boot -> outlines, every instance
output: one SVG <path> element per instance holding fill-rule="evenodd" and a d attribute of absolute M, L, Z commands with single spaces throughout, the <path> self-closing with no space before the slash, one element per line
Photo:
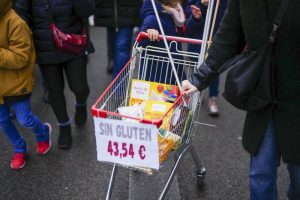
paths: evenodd
<path fill-rule="evenodd" d="M 72 143 L 71 126 L 69 125 L 67 126 L 60 126 L 60 133 L 58 139 L 58 148 L 63 149 L 68 149 L 72 147 Z"/>
<path fill-rule="evenodd" d="M 78 126 L 82 126 L 86 123 L 87 119 L 87 109 L 86 105 L 79 105 L 81 106 L 76 105 L 75 112 L 75 117 L 74 117 L 75 119 L 74 120 L 76 125 Z"/>

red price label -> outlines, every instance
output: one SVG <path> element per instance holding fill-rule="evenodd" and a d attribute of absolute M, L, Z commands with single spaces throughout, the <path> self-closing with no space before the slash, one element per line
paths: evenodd
<path fill-rule="evenodd" d="M 135 152 L 134 147 L 133 149 L 133 144 L 129 144 L 124 142 L 121 143 L 112 141 L 108 141 L 107 152 L 112 156 L 123 158 L 129 157 L 134 158 Z M 141 145 L 138 150 L 138 154 L 140 159 L 143 160 L 146 158 L 146 147 L 143 145 Z"/>

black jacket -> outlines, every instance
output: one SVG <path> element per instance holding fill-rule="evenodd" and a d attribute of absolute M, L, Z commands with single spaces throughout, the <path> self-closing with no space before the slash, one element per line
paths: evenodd
<path fill-rule="evenodd" d="M 270 107 L 258 112 L 248 112 L 245 120 L 243 139 L 243 145 L 246 150 L 252 154 L 257 153 L 263 138 L 269 120 L 273 117 L 275 124 L 275 131 L 278 138 L 281 153 L 284 161 L 290 164 L 300 164 L 300 63 L 300 11 L 300 2 L 296 0 L 290 0 L 290 4 L 286 13 L 283 18 L 275 46 L 274 56 L 275 72 L 275 85 L 277 105 L 274 108 Z M 211 81 L 218 75 L 217 71 L 224 63 L 241 51 L 246 43 L 250 49 L 256 49 L 263 45 L 269 36 L 270 30 L 270 26 L 281 0 L 269 0 L 265 1 L 257 0 L 230 0 L 224 17 L 219 30 L 208 52 L 209 54 L 206 60 L 197 71 L 192 76 L 190 81 L 201 90 L 208 86 Z"/>
<path fill-rule="evenodd" d="M 116 28 L 127 27 L 131 27 L 139 25 L 140 21 L 140 17 L 139 14 L 141 6 L 142 6 L 143 0 L 96 0 L 96 9 L 94 15 L 95 25 L 98 26 L 102 26 Z"/>
<path fill-rule="evenodd" d="M 56 49 L 55 45 L 50 28 L 51 21 L 48 10 L 48 0 L 15 0 L 15 9 L 20 16 L 31 26 L 33 33 L 34 40 L 37 53 L 37 63 L 43 65 L 54 64 L 58 64 L 72 59 L 81 55 L 73 55 L 61 52 L 61 51 Z M 94 0 L 49 0 L 51 8 L 52 16 L 54 17 L 54 21 L 57 26 L 62 32 L 69 33 L 75 33 L 79 34 L 82 33 L 83 27 L 83 21 L 93 13 L 94 9 Z M 90 41 L 85 52 L 85 53 L 89 53 L 93 51 Z"/>

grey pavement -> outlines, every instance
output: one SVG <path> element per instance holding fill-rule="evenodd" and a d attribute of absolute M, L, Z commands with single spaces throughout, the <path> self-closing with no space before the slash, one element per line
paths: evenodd
<path fill-rule="evenodd" d="M 42 90 L 40 73 L 37 67 L 36 74 L 36 86 L 31 100 L 32 110 L 44 121 L 50 122 L 53 126 L 53 147 L 47 156 L 41 157 L 35 153 L 35 144 L 33 134 L 24 128 L 17 126 L 29 145 L 29 158 L 24 169 L 17 171 L 10 170 L 10 160 L 12 156 L 12 149 L 6 138 L 0 133 L 0 200 L 97 200 L 104 199 L 109 180 L 112 164 L 96 162 L 96 151 L 93 122 L 92 116 L 89 116 L 88 123 L 82 129 L 72 125 L 74 141 L 72 149 L 65 151 L 57 149 L 58 128 L 51 107 L 42 101 Z M 191 156 L 188 152 L 180 166 L 166 199 L 176 199 L 235 200 L 248 200 L 248 190 L 247 173 L 249 162 L 249 156 L 243 149 L 241 143 L 242 124 L 245 116 L 243 112 L 239 111 L 231 106 L 220 97 L 219 101 L 221 115 L 217 118 L 208 117 L 206 106 L 207 96 L 206 92 L 199 120 L 204 123 L 215 124 L 216 128 L 205 126 L 199 126 L 194 141 L 196 149 L 207 171 L 204 187 L 198 188 L 196 180 L 196 169 Z M 141 173 L 137 173 L 125 168 L 119 168 L 113 192 L 112 199 L 148 200 L 157 199 L 166 181 L 173 159 L 169 158 L 164 167 L 152 176 Z M 88 67 L 89 82 L 91 89 L 88 105 L 91 106 L 111 81 L 111 76 L 106 74 L 106 33 L 104 28 L 92 28 L 91 33 L 96 49 L 96 53 L 90 56 Z M 278 175 L 278 184 L 279 200 L 284 199 L 288 184 L 288 179 L 286 171 L 286 165 L 282 163 Z M 66 84 L 66 92 L 68 100 L 68 109 L 70 117 L 74 115 L 74 98 Z"/>

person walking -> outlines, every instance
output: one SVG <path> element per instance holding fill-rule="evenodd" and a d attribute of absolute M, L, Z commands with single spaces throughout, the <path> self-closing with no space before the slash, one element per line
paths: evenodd
<path fill-rule="evenodd" d="M 64 89 L 65 81 L 64 74 L 71 90 L 75 96 L 75 115 L 74 120 L 76 125 L 80 126 L 84 125 L 87 119 L 87 100 L 89 93 L 89 88 L 87 78 L 87 55 L 94 51 L 89 38 L 86 46 L 81 53 L 72 53 L 61 50 L 56 45 L 50 25 L 53 22 L 62 33 L 82 34 L 84 31 L 84 22 L 94 11 L 94 0 L 47 0 L 43 1 L 35 0 L 16 0 L 16 10 L 29 25 L 33 31 L 34 42 L 36 47 L 37 57 L 37 63 L 39 64 L 43 77 L 47 84 L 49 93 L 50 104 L 58 121 L 60 131 L 58 139 L 58 147 L 62 149 L 68 149 L 72 147 L 71 121 L 68 115 L 66 107 L 66 99 L 64 93 Z"/>
<path fill-rule="evenodd" d="M 130 57 L 131 43 L 133 32 L 134 27 L 138 25 L 140 20 L 139 13 L 143 0 L 96 0 L 95 2 L 96 9 L 94 14 L 94 18 L 95 26 L 102 26 L 107 28 L 107 49 L 108 60 L 107 73 L 112 73 L 115 78 L 128 61 Z"/>
<path fill-rule="evenodd" d="M 200 23 L 201 13 L 199 10 L 191 10 L 192 14 L 187 20 L 186 18 L 180 0 L 156 0 L 155 4 L 165 35 L 172 36 L 189 36 L 191 27 L 192 28 L 199 25 L 194 25 Z M 147 32 L 148 34 L 149 40 L 143 40 L 140 44 L 144 47 L 148 46 L 152 46 L 160 48 L 165 48 L 165 45 L 163 41 L 158 39 L 160 33 L 159 26 L 154 10 L 151 0 L 145 0 L 142 7 L 141 11 L 142 23 L 140 28 L 142 32 Z M 146 64 L 142 60 L 143 66 L 141 67 L 146 69 L 140 71 L 145 73 L 139 75 L 146 78 L 145 80 L 157 82 L 162 82 L 166 81 L 169 85 L 170 84 L 176 85 L 176 80 L 170 65 L 166 62 L 162 63 L 154 61 L 150 63 Z M 170 45 L 170 50 L 172 54 L 172 59 L 183 59 L 183 57 L 175 53 L 182 50 L 182 44 L 178 43 L 177 45 Z M 177 64 L 175 67 L 180 81 L 186 79 L 186 74 L 184 70 L 184 66 L 181 64 Z M 160 52 L 151 52 L 152 56 L 161 57 L 168 56 L 164 53 Z"/>
<path fill-rule="evenodd" d="M 34 132 L 37 142 L 36 152 L 40 155 L 44 155 L 51 149 L 51 125 L 47 123 L 42 123 L 39 118 L 32 113 L 29 99 L 31 95 L 34 81 L 35 52 L 32 36 L 30 29 L 27 25 L 11 8 L 12 4 L 12 0 L 2 0 L 0 3 L 0 28 L 1 32 L 0 39 L 0 78 L 1 82 L 0 87 L 0 129 L 12 144 L 14 149 L 14 155 L 11 164 L 11 169 L 20 169 L 25 166 L 25 162 L 27 150 L 27 145 L 25 141 L 21 136 L 15 126 L 11 121 L 9 108 L 12 107 L 15 112 L 16 118 L 21 125 L 32 130 Z"/>
<path fill-rule="evenodd" d="M 247 43 L 247 49 L 254 50 L 260 49 L 269 39 L 277 36 L 271 57 L 274 70 L 272 74 L 272 103 L 269 105 L 257 111 L 248 111 L 246 117 L 243 134 L 243 146 L 250 154 L 249 187 L 250 185 L 250 200 L 256 200 L 277 199 L 277 189 L 276 185 L 277 173 L 277 169 L 280 164 L 281 158 L 287 165 L 287 169 L 289 173 L 290 183 L 287 196 L 289 200 L 296 200 L 300 199 L 300 109 L 299 105 L 300 101 L 300 61 L 299 57 L 300 49 L 300 33 L 299 29 L 300 25 L 299 19 L 300 15 L 298 11 L 300 7 L 300 2 L 295 0 L 290 0 L 286 11 L 283 16 L 280 26 L 272 26 L 275 17 L 286 0 L 268 0 L 264 1 L 256 0 L 229 0 L 228 7 L 220 27 L 208 51 L 208 56 L 205 61 L 189 80 L 183 81 L 183 87 L 188 94 L 197 90 L 202 90 L 208 86 L 218 74 L 218 70 L 228 60 L 241 52 Z M 277 35 L 270 35 L 272 29 L 278 30 Z M 269 91 L 260 91 L 262 95 Z"/>
<path fill-rule="evenodd" d="M 209 86 L 209 94 L 208 107 L 209 115 L 213 117 L 215 117 L 219 116 L 219 109 L 217 101 L 219 94 L 219 77 L 217 77 Z M 186 4 L 186 13 L 188 17 L 192 15 L 191 8 L 195 7 L 199 9 L 203 12 L 203 17 L 202 22 L 206 21 L 205 20 L 207 7 L 209 0 L 204 0 L 200 1 L 194 0 L 188 0 Z M 220 23 L 224 15 L 226 8 L 228 0 L 220 0 L 220 2 L 216 18 L 215 26 L 214 27 L 213 33 L 214 35 L 217 31 L 220 25 Z M 191 36 L 192 38 L 197 39 L 202 39 L 203 35 L 204 27 L 204 23 L 197 23 L 193 29 L 194 30 L 195 30 Z M 190 44 L 189 46 L 188 44 L 188 51 L 193 52 L 199 53 L 200 51 L 201 46 L 197 45 Z"/>

